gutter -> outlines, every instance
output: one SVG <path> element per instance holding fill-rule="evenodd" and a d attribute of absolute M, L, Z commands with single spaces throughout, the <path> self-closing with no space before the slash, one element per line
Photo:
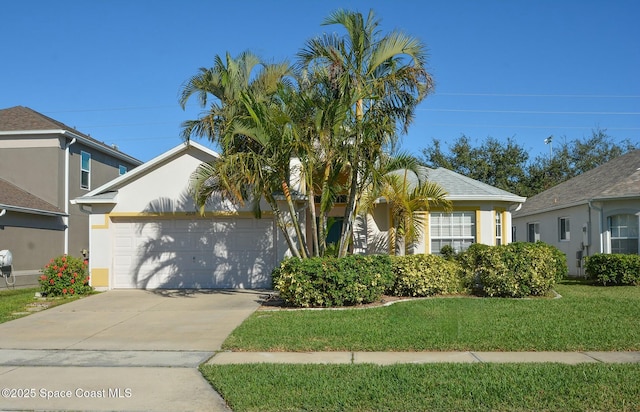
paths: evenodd
<path fill-rule="evenodd" d="M 70 185 L 69 180 L 69 168 L 70 146 L 76 143 L 76 137 L 73 137 L 65 146 L 65 169 L 64 174 L 65 182 L 64 205 L 64 211 L 66 215 L 63 219 L 64 219 L 65 228 L 64 231 L 64 250 L 63 252 L 66 256 L 68 254 L 69 246 L 69 188 Z"/>
<path fill-rule="evenodd" d="M 63 217 L 67 215 L 62 212 L 58 212 L 48 211 L 37 209 L 27 208 L 15 206 L 7 205 L 0 205 L 2 209 L 2 213 L 0 213 L 0 216 L 4 215 L 8 211 L 13 211 L 23 213 L 28 213 L 41 215 L 48 216 L 59 217 Z"/>

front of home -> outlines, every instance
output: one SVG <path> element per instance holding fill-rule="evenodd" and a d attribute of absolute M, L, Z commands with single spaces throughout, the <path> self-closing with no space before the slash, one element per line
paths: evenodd
<path fill-rule="evenodd" d="M 191 175 L 201 163 L 214 161 L 219 155 L 196 142 L 181 144 L 130 172 L 74 200 L 85 212 L 90 213 L 91 283 L 97 289 L 159 288 L 271 288 L 271 271 L 291 253 L 266 204 L 261 219 L 256 219 L 250 210 L 219 198 L 213 198 L 201 213 L 189 194 L 188 182 Z M 429 172 L 430 178 L 444 187 L 454 205 L 452 211 L 432 210 L 428 214 L 422 238 L 413 246 L 414 253 L 438 253 L 445 244 L 462 251 L 472 243 L 503 244 L 511 242 L 511 211 L 518 207 L 525 199 L 481 183 L 445 169 L 434 169 Z M 354 253 L 387 253 L 389 244 L 386 235 L 390 219 L 386 204 L 378 204 L 367 219 L 362 218 L 354 236 Z M 344 205 L 337 205 L 332 214 L 337 217 L 342 215 Z M 299 208 L 303 225 L 307 218 L 303 202 Z"/>
<path fill-rule="evenodd" d="M 90 268 L 92 285 L 98 289 L 161 288 L 271 288 L 271 270 L 287 255 L 286 242 L 276 229 L 272 213 L 263 213 L 262 219 L 256 219 L 249 210 L 218 198 L 212 199 L 201 214 L 188 192 L 189 177 L 201 163 L 215 160 L 218 156 L 214 151 L 193 142 L 175 147 L 129 173 L 73 201 L 90 214 L 90 233 L 91 253 Z"/>
<path fill-rule="evenodd" d="M 526 198 L 515 195 L 444 168 L 430 169 L 426 167 L 428 180 L 438 184 L 447 193 L 446 198 L 452 203 L 452 211 L 434 207 L 424 213 L 424 226 L 418 240 L 410 246 L 413 254 L 439 254 L 443 246 L 449 246 L 456 252 L 464 252 L 472 243 L 480 243 L 488 245 L 498 245 L 511 243 L 511 213 L 525 202 Z M 372 212 L 365 217 L 360 217 L 358 229 L 355 234 L 355 239 L 363 239 L 360 243 L 360 253 L 388 253 L 390 244 L 388 235 L 391 224 L 391 213 L 389 205 L 383 201 L 378 203 Z"/>
<path fill-rule="evenodd" d="M 584 276 L 584 258 L 599 253 L 612 253 L 635 254 L 640 253 L 638 238 L 640 230 L 640 150 L 635 150 L 617 158 L 528 199 L 521 209 L 514 214 L 513 229 L 516 234 L 516 240 L 533 242 L 542 241 L 558 248 L 566 255 L 570 276 Z"/>

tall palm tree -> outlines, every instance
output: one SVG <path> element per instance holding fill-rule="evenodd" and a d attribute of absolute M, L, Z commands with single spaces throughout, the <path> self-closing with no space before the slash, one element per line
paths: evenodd
<path fill-rule="evenodd" d="M 301 64 L 312 68 L 316 66 L 324 67 L 330 75 L 330 85 L 336 98 L 349 108 L 346 121 L 350 124 L 346 138 L 349 144 L 342 145 L 341 149 L 347 151 L 350 165 L 349 180 L 349 195 L 339 249 L 339 256 L 345 256 L 353 230 L 356 205 L 372 172 L 372 167 L 388 145 L 396 141 L 398 132 L 405 132 L 413 119 L 415 107 L 433 88 L 432 78 L 426 71 L 426 49 L 419 40 L 397 31 L 381 36 L 378 30 L 379 21 L 371 10 L 366 19 L 359 13 L 340 9 L 326 18 L 322 25 L 341 25 L 347 32 L 342 38 L 336 34 L 322 36 L 308 41 L 305 48 L 298 54 Z"/>
<path fill-rule="evenodd" d="M 396 255 L 404 255 L 407 247 L 418 239 L 422 235 L 426 222 L 424 213 L 434 206 L 441 207 L 446 210 L 451 207 L 451 203 L 446 199 L 447 193 L 437 184 L 428 180 L 428 174 L 427 169 L 419 165 L 416 159 L 409 155 L 399 154 L 378 169 L 380 176 L 378 184 L 371 184 L 364 194 L 359 209 L 360 213 L 371 212 L 379 201 L 384 199 L 392 219 L 392 224 L 389 230 L 389 243 L 390 253 Z"/>
<path fill-rule="evenodd" d="M 182 136 L 187 140 L 192 136 L 207 138 L 220 146 L 223 156 L 211 163 L 203 164 L 193 173 L 190 186 L 197 204 L 202 208 L 215 192 L 240 204 L 249 202 L 256 216 L 261 216 L 260 203 L 262 197 L 268 202 L 275 216 L 277 225 L 283 233 L 292 253 L 296 256 L 307 257 L 306 247 L 289 188 L 289 160 L 292 155 L 286 115 L 284 117 L 277 94 L 287 86 L 286 78 L 290 73 L 290 66 L 286 63 L 264 65 L 252 54 L 247 52 L 234 59 L 227 54 L 225 62 L 217 55 L 213 68 L 203 69 L 184 84 L 179 103 L 184 107 L 190 98 L 196 94 L 202 107 L 206 106 L 209 99 L 213 99 L 208 110 L 199 119 L 184 122 Z M 289 212 L 289 218 L 296 230 L 298 242 L 293 240 L 287 228 L 288 222 L 279 205 L 276 193 L 283 193 Z"/>

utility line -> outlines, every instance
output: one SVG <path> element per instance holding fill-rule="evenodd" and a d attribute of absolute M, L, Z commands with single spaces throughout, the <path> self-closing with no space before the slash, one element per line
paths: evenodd
<path fill-rule="evenodd" d="M 421 111 L 446 112 L 461 112 L 484 113 L 502 113 L 525 114 L 559 114 L 582 115 L 640 115 L 640 112 L 597 112 L 575 111 L 540 111 L 518 110 L 495 110 L 473 109 L 440 109 L 420 108 L 415 109 Z"/>
<path fill-rule="evenodd" d="M 486 93 L 444 92 L 441 93 L 436 91 L 433 95 L 436 96 L 440 95 L 447 96 L 467 96 L 490 97 L 549 97 L 572 98 L 617 98 L 621 99 L 632 98 L 640 98 L 640 95 L 592 95 L 584 94 L 586 95 L 576 94 L 518 94 Z"/>

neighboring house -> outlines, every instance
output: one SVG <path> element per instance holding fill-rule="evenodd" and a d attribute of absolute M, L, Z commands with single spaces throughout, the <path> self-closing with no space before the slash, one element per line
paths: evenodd
<path fill-rule="evenodd" d="M 251 211 L 219 198 L 211 199 L 202 215 L 189 194 L 188 183 L 190 176 L 201 163 L 216 160 L 218 154 L 192 141 L 178 146 L 122 176 L 74 200 L 80 207 L 90 209 L 91 278 L 93 286 L 102 289 L 127 288 L 271 288 L 271 272 L 283 258 L 290 255 L 286 242 L 275 224 L 272 213 L 264 211 L 261 219 L 256 219 Z M 462 250 L 474 242 L 497 244 L 510 242 L 511 211 L 526 199 L 443 169 L 430 171 L 430 178 L 439 183 L 447 190 L 455 209 L 451 212 L 431 210 L 424 238 L 417 247 L 419 252 L 438 252 L 445 243 Z M 380 253 L 377 242 L 390 218 L 385 214 L 386 204 L 377 206 L 370 220 L 368 242 L 360 242 L 355 248 L 355 253 Z M 298 204 L 304 224 L 306 201 Z M 362 229 L 355 234 L 355 239 L 363 239 Z M 333 214 L 340 215 L 343 207 L 337 206 Z"/>
<path fill-rule="evenodd" d="M 90 207 L 91 281 L 93 286 L 100 289 L 129 288 L 271 288 L 271 270 L 287 255 L 286 241 L 276 228 L 272 213 L 263 213 L 263 219 L 256 219 L 251 211 L 218 198 L 211 199 L 202 215 L 188 192 L 189 177 L 201 163 L 215 160 L 218 156 L 215 152 L 193 141 L 176 147 L 130 172 L 72 201 L 84 208 Z"/>
<path fill-rule="evenodd" d="M 511 213 L 525 202 L 524 198 L 464 176 L 445 168 L 427 169 L 427 176 L 429 181 L 436 183 L 448 193 L 446 197 L 452 204 L 452 211 L 447 211 L 437 208 L 431 208 L 428 212 L 424 212 L 425 219 L 421 237 L 411 247 L 413 254 L 439 254 L 443 246 L 450 246 L 457 252 L 465 251 L 472 243 L 481 243 L 489 245 L 507 244 L 511 242 Z M 384 201 L 378 203 L 372 213 L 365 219 L 359 218 L 354 235 L 354 252 L 359 253 L 387 253 L 389 249 L 388 231 L 392 222 L 389 208 Z"/>
<path fill-rule="evenodd" d="M 584 276 L 583 268 L 584 257 L 599 253 L 613 253 L 636 254 L 640 252 L 638 238 L 640 227 L 640 150 L 636 150 L 619 157 L 530 198 L 518 212 L 514 213 L 513 226 L 518 241 L 541 241 L 557 247 L 566 254 L 570 276 Z"/>
<path fill-rule="evenodd" d="M 51 258 L 65 253 L 76 256 L 89 249 L 88 226 L 89 216 L 69 204 L 69 200 L 82 195 L 94 188 L 138 166 L 141 162 L 62 123 L 22 106 L 0 110 L 0 249 L 8 249 L 12 252 L 14 273 L 19 275 L 38 272 Z"/>

